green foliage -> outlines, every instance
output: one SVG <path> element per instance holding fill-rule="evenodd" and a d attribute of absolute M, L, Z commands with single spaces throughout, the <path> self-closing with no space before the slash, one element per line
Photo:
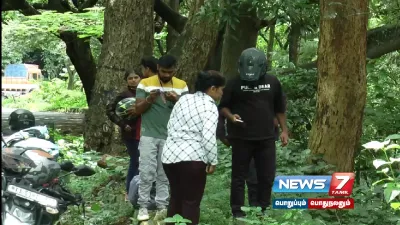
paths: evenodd
<path fill-rule="evenodd" d="M 163 30 L 159 33 L 155 33 L 154 36 L 154 43 L 153 56 L 157 58 L 160 58 L 162 55 L 161 49 L 165 52 L 162 53 L 166 53 L 166 38 L 168 33 L 167 30 L 167 26 L 164 26 Z M 160 42 L 161 46 L 161 48 L 159 47 L 157 41 Z"/>
<path fill-rule="evenodd" d="M 398 143 L 400 139 L 400 134 L 394 134 L 387 137 L 384 142 L 374 141 L 368 142 L 362 146 L 372 155 L 373 161 L 372 163 L 377 172 L 379 179 L 372 184 L 372 187 L 379 186 L 383 189 L 384 198 L 387 203 L 390 203 L 393 209 L 399 209 L 400 199 L 400 146 Z"/>
<path fill-rule="evenodd" d="M 75 13 L 69 12 L 63 13 L 59 13 L 51 11 L 44 11 L 39 15 L 24 17 L 14 29 L 18 32 L 21 32 L 29 34 L 34 35 L 38 32 L 43 33 L 59 34 L 59 32 L 64 31 L 78 32 L 79 38 L 92 37 L 99 37 L 103 35 L 104 8 L 95 8 L 87 9 L 89 11 L 82 13 Z"/>
<path fill-rule="evenodd" d="M 385 24 L 394 24 L 400 22 L 400 2 L 397 0 L 372 0 L 370 3 L 370 11 L 371 17 L 377 19 L 380 23 Z"/>
<path fill-rule="evenodd" d="M 40 89 L 32 91 L 32 92 L 23 96 L 15 98 L 11 98 L 3 100 L 2 107 L 17 108 L 22 108 L 34 111 L 66 111 L 81 110 L 87 108 L 85 93 L 81 90 L 81 86 L 78 81 L 78 83 L 75 90 L 67 90 L 67 82 L 56 78 L 51 81 L 42 81 L 40 84 Z"/>
<path fill-rule="evenodd" d="M 191 223 L 191 221 L 186 219 L 179 215 L 174 215 L 173 217 L 167 218 L 163 221 L 167 223 L 174 223 L 176 225 L 187 225 L 187 223 Z"/>
<path fill-rule="evenodd" d="M 400 132 L 400 122 L 399 118 L 400 104 L 400 100 L 398 96 L 400 96 L 400 52 L 393 52 L 371 62 L 367 64 L 368 73 L 367 77 L 368 81 L 367 100 L 364 117 L 363 136 L 362 142 L 365 142 L 374 138 L 384 138 L 390 134 Z"/>
<path fill-rule="evenodd" d="M 43 74 L 47 74 L 50 78 L 55 78 L 65 65 L 64 60 L 67 56 L 65 52 L 65 43 L 55 36 L 44 32 L 33 32 L 29 29 L 25 30 L 19 28 L 20 22 L 23 18 L 18 18 L 11 21 L 6 25 L 3 24 L 2 37 L 2 68 L 4 69 L 8 64 L 19 63 L 23 63 L 23 59 L 29 59 L 29 56 L 33 54 L 40 54 L 39 56 L 44 62 L 44 66 L 42 72 Z"/>
<path fill-rule="evenodd" d="M 398 206 L 399 190 L 398 182 L 399 176 L 398 165 L 399 147 L 396 141 L 400 140 L 400 135 L 396 134 L 387 138 L 386 142 L 370 142 L 365 145 L 368 149 L 380 149 L 378 150 L 364 150 L 363 154 L 369 153 L 380 154 L 386 162 L 378 167 L 379 169 L 392 167 L 394 174 L 387 172 L 398 183 L 392 184 L 387 180 L 386 185 L 379 183 L 372 185 L 363 176 L 359 176 L 359 181 L 355 183 L 352 197 L 355 199 L 355 210 L 279 210 L 269 209 L 265 215 L 260 214 L 260 208 L 242 207 L 247 213 L 247 217 L 241 220 L 246 224 L 299 225 L 297 224 L 314 225 L 332 224 L 337 225 L 373 225 L 377 224 L 396 225 L 400 219 L 395 210 Z M 125 155 L 121 157 L 111 156 L 107 159 L 107 169 L 96 167 L 96 162 L 100 159 L 101 155 L 95 152 L 83 152 L 83 137 L 62 137 L 57 134 L 55 138 L 62 148 L 63 160 L 71 160 L 77 164 L 86 164 L 95 167 L 97 173 L 93 176 L 86 178 L 71 176 L 67 186 L 74 192 L 82 194 L 87 203 L 86 223 L 102 225 L 109 224 L 135 224 L 134 208 L 124 200 L 125 178 L 129 160 Z M 237 224 L 231 219 L 229 203 L 231 150 L 219 143 L 220 162 L 214 175 L 208 176 L 206 188 L 201 207 L 201 225 L 224 225 Z M 317 168 L 311 167 L 306 163 L 309 155 L 309 150 L 302 150 L 298 141 L 292 141 L 288 147 L 281 148 L 278 143 L 277 154 L 278 174 L 321 174 L 320 171 L 332 171 L 332 166 L 321 163 Z M 67 222 L 71 225 L 84 223 L 80 212 L 77 207 L 70 207 L 68 212 L 63 215 L 61 222 Z M 322 194 L 277 194 L 273 193 L 273 198 L 292 198 L 327 197 Z M 367 177 L 376 181 L 387 175 L 375 170 L 367 171 Z M 176 215 L 173 217 L 165 220 L 177 224 L 185 224 L 189 223 L 182 216 Z M 378 162 L 370 158 L 369 165 L 376 166 Z M 330 174 L 330 172 L 325 172 L 322 174 Z"/>
<path fill-rule="evenodd" d="M 63 137 L 56 133 L 55 139 L 61 147 L 62 157 L 60 161 L 66 160 L 71 161 L 76 165 L 84 164 L 95 168 L 96 174 L 90 177 L 82 177 L 70 176 L 66 179 L 63 179 L 63 182 L 67 182 L 67 187 L 74 193 L 81 193 L 86 202 L 86 218 L 81 217 L 82 212 L 78 207 L 70 206 L 68 212 L 61 217 L 61 224 L 81 224 L 85 223 L 92 224 L 129 224 L 129 216 L 133 214 L 133 209 L 129 203 L 124 201 L 125 182 L 126 170 L 120 168 L 127 168 L 129 160 L 127 157 L 111 157 L 107 162 L 109 168 L 103 169 L 97 166 L 97 162 L 102 156 L 98 153 L 93 151 L 83 152 L 83 137 Z"/>
<path fill-rule="evenodd" d="M 282 84 L 285 93 L 287 97 L 287 110 L 288 126 L 293 138 L 301 141 L 303 148 L 307 148 L 308 137 L 308 133 L 311 129 L 312 121 L 314 118 L 316 102 L 316 92 L 317 86 L 316 71 L 311 70 L 309 71 L 302 71 L 300 70 L 295 73 L 290 75 L 282 76 L 278 76 Z"/>

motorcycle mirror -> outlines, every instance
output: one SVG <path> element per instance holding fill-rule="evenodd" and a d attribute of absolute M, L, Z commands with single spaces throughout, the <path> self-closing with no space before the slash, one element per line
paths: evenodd
<path fill-rule="evenodd" d="M 67 161 L 60 163 L 60 166 L 61 170 L 68 172 L 69 172 L 73 171 L 75 167 L 73 163 L 70 161 Z"/>
<path fill-rule="evenodd" d="M 76 169 L 74 173 L 75 175 L 80 176 L 91 176 L 95 174 L 95 172 L 91 167 L 84 165 L 80 165 L 75 168 Z"/>

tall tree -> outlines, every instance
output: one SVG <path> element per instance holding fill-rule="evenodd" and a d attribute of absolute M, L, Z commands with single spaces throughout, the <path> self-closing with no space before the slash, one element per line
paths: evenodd
<path fill-rule="evenodd" d="M 85 137 L 85 146 L 103 152 L 109 152 L 120 148 L 119 142 L 113 139 L 120 137 L 113 134 L 118 131 L 115 126 L 107 118 L 105 111 L 106 106 L 125 84 L 123 77 L 126 69 L 131 68 L 140 69 L 140 60 L 142 56 L 152 54 L 153 44 L 153 1 L 127 0 L 121 0 L 117 1 L 111 0 L 107 0 L 104 18 L 104 32 L 103 43 L 98 65 L 98 69 L 92 93 L 92 97 L 86 117 L 84 137 Z"/>
<path fill-rule="evenodd" d="M 363 113 L 366 101 L 366 65 L 367 41 L 368 0 L 356 0 L 352 1 L 338 0 L 333 4 L 327 0 L 320 0 L 320 36 L 318 52 L 318 75 L 317 110 L 310 135 L 309 146 L 313 153 L 323 154 L 326 161 L 331 164 L 336 165 L 338 171 L 353 171 L 354 167 L 354 154 L 359 145 L 360 137 L 362 133 L 362 127 Z"/>
<path fill-rule="evenodd" d="M 214 48 L 216 44 L 218 34 L 219 20 L 218 15 L 210 10 L 214 7 L 218 7 L 219 1 L 207 0 L 193 0 L 191 2 L 188 20 L 183 33 L 180 35 L 170 53 L 178 58 L 177 76 L 186 81 L 191 91 L 193 90 L 195 78 L 197 71 L 203 70 L 206 66 L 211 52 Z"/>
<path fill-rule="evenodd" d="M 176 41 L 179 36 L 179 33 L 170 25 L 168 25 L 167 30 L 168 33 L 166 39 L 166 46 L 168 52 L 174 45 Z M 169 6 L 171 9 L 178 13 L 179 13 L 180 3 L 180 1 L 178 0 L 168 0 Z"/>
<path fill-rule="evenodd" d="M 232 19 L 228 23 L 226 27 L 224 39 L 222 48 L 221 71 L 224 74 L 229 77 L 234 77 L 232 76 L 238 75 L 238 70 L 237 66 L 238 60 L 242 51 L 248 48 L 256 46 L 261 21 L 257 18 L 256 8 L 247 2 L 240 2 L 239 0 L 235 0 L 231 2 L 227 2 L 227 7 L 232 15 L 231 14 Z"/>

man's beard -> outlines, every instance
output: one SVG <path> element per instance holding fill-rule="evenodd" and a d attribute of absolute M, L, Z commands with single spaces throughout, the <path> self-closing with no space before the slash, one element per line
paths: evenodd
<path fill-rule="evenodd" d="M 163 83 L 167 83 L 171 81 L 172 77 L 168 77 L 168 78 L 163 77 L 163 78 L 159 76 L 159 78 Z"/>

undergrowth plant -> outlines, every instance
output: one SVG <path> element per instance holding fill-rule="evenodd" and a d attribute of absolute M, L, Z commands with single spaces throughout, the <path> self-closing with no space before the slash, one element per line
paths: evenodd
<path fill-rule="evenodd" d="M 302 210 L 296 209 L 286 210 L 268 209 L 265 215 L 260 215 L 260 208 L 245 207 L 241 210 L 247 211 L 247 217 L 240 221 L 232 219 L 229 203 L 230 189 L 231 149 L 219 144 L 220 162 L 215 173 L 207 177 L 207 183 L 201 206 L 201 215 L 200 219 L 201 225 L 231 225 L 239 223 L 246 224 L 299 225 L 374 225 L 378 224 L 393 225 L 400 225 L 400 218 L 397 209 L 399 195 L 394 196 L 398 190 L 399 169 L 398 156 L 398 145 L 399 135 L 393 135 L 383 142 L 370 142 L 363 146 L 368 150 L 362 151 L 357 158 L 356 165 L 364 161 L 360 159 L 365 158 L 372 153 L 376 158 L 368 158 L 371 169 L 381 162 L 378 172 L 364 168 L 363 173 L 375 181 L 366 180 L 362 177 L 355 184 L 352 196 L 355 201 L 355 210 Z M 95 167 L 97 173 L 90 177 L 77 177 L 71 176 L 67 185 L 74 193 L 81 193 L 87 203 L 86 212 L 86 217 L 82 218 L 80 209 L 71 206 L 69 211 L 63 215 L 61 222 L 70 225 L 80 224 L 115 225 L 137 224 L 134 208 L 129 202 L 124 202 L 125 178 L 129 160 L 127 156 L 109 156 L 105 157 L 95 152 L 83 152 L 83 139 L 79 137 L 62 137 L 57 134 L 55 139 L 62 147 L 62 160 L 70 160 L 77 164 L 86 164 Z M 334 171 L 333 167 L 322 162 L 311 167 L 308 162 L 310 150 L 300 150 L 300 142 L 292 141 L 288 146 L 283 148 L 277 145 L 277 158 L 278 168 L 277 174 L 293 175 L 310 174 L 316 175 L 329 173 Z M 309 193 L 304 194 L 284 193 L 272 193 L 272 198 L 315 198 L 322 197 L 326 199 L 326 195 Z M 188 221 L 179 214 L 165 220 L 180 225 L 188 224 Z M 105 159 L 107 166 L 103 168 L 99 167 L 97 163 L 98 159 Z M 379 171 L 386 168 L 390 169 L 385 174 Z M 378 146 L 380 150 L 374 150 Z M 318 156 L 313 160 L 319 160 Z M 378 159 L 385 160 L 384 163 Z"/>
<path fill-rule="evenodd" d="M 375 181 L 372 185 L 372 187 L 382 187 L 385 201 L 395 210 L 400 210 L 400 150 L 400 146 L 397 142 L 400 138 L 400 134 L 394 134 L 389 136 L 382 142 L 376 141 L 372 141 L 363 145 L 366 151 L 367 151 L 372 155 L 373 159 L 372 163 L 377 173 L 381 179 Z"/>

